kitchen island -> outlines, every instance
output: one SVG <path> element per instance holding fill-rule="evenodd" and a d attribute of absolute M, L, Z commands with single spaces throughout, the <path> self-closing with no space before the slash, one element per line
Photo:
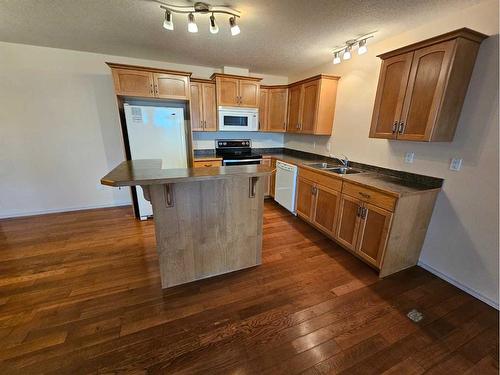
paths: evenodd
<path fill-rule="evenodd" d="M 257 165 L 199 168 L 162 169 L 162 160 L 133 160 L 123 162 L 100 180 L 102 184 L 115 187 L 132 186 L 142 186 L 145 198 L 152 203 L 162 288 L 166 288 L 177 285 L 254 266 L 261 264 L 263 207 L 264 195 L 263 181 L 272 171 L 270 167 Z"/>

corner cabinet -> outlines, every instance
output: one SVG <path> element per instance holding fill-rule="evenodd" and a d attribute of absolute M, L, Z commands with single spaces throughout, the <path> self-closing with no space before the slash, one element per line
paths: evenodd
<path fill-rule="evenodd" d="M 192 79 L 190 85 L 190 103 L 191 127 L 193 131 L 217 131 L 217 118 L 216 93 L 215 84 L 208 80 Z"/>
<path fill-rule="evenodd" d="M 286 86 L 261 86 L 260 91 L 259 120 L 259 130 L 269 132 L 286 132 L 287 111 L 288 89 Z"/>
<path fill-rule="evenodd" d="M 217 106 L 249 107 L 252 108 L 258 108 L 260 100 L 260 78 L 237 76 L 232 75 L 215 73 L 211 77 L 216 82 L 217 102 Z"/>
<path fill-rule="evenodd" d="M 106 64 L 111 68 L 116 95 L 123 96 L 149 98 L 156 98 L 178 100 L 190 100 L 190 79 L 191 73 L 185 72 L 166 70 L 145 67 L 111 63 Z"/>
<path fill-rule="evenodd" d="M 380 55 L 382 62 L 369 137 L 412 141 L 452 141 L 466 94 L 480 44 L 487 36 L 469 29 L 464 28 Z"/>
<path fill-rule="evenodd" d="M 288 91 L 288 117 L 287 132 L 320 135 L 331 135 L 332 131 L 335 111 L 337 84 L 340 77 L 324 75 L 319 75 L 290 85 Z"/>

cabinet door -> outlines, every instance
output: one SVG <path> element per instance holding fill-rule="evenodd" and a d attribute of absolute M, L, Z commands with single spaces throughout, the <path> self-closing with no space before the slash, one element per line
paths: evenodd
<path fill-rule="evenodd" d="M 273 169 L 270 180 L 270 196 L 274 197 L 275 195 L 276 177 L 276 159 L 272 158 L 271 161 L 271 166 Z"/>
<path fill-rule="evenodd" d="M 299 176 L 297 186 L 297 196 L 296 209 L 298 214 L 305 218 L 310 220 L 312 215 L 313 207 L 313 199 L 314 183 L 310 181 Z"/>
<path fill-rule="evenodd" d="M 203 98 L 202 88 L 202 84 L 200 83 L 194 82 L 190 84 L 190 111 L 191 127 L 192 131 L 204 131 L 203 114 L 203 103 L 202 96 Z"/>
<path fill-rule="evenodd" d="M 370 138 L 376 138 L 395 139 L 397 134 L 398 125 L 400 120 L 413 56 L 413 52 L 400 55 L 385 59 L 382 63 L 375 102 L 370 131 Z"/>
<path fill-rule="evenodd" d="M 302 118 L 300 124 L 300 132 L 308 134 L 313 134 L 314 132 L 318 106 L 319 88 L 319 80 L 314 81 L 303 84 L 303 101 L 301 113 L 302 113 Z"/>
<path fill-rule="evenodd" d="M 265 197 L 267 197 L 271 195 L 271 176 L 267 176 L 263 178 L 264 194 Z M 261 161 L 261 165 L 271 166 L 271 159 L 267 158 L 263 158 Z"/>
<path fill-rule="evenodd" d="M 380 267 L 383 254 L 387 241 L 392 217 L 392 213 L 372 205 L 365 203 L 362 211 L 358 238 L 357 251 L 358 255 L 372 264 L 378 267 Z"/>
<path fill-rule="evenodd" d="M 268 98 L 269 90 L 267 89 L 262 89 L 261 87 L 260 92 L 259 113 L 259 130 L 262 131 L 266 131 L 268 126 Z"/>
<path fill-rule="evenodd" d="M 189 77 L 171 74 L 155 73 L 153 75 L 154 80 L 155 90 L 156 97 L 170 99 L 189 100 L 190 92 L 189 81 Z"/>
<path fill-rule="evenodd" d="M 449 41 L 437 44 L 415 51 L 406 94 L 401 122 L 402 122 L 397 138 L 403 140 L 430 140 L 433 128 L 435 124 L 446 85 L 447 76 L 449 71 L 456 39 Z"/>
<path fill-rule="evenodd" d="M 217 118 L 216 95 L 216 91 L 215 84 L 207 83 L 203 83 L 202 86 L 203 108 L 204 131 L 217 131 Z"/>
<path fill-rule="evenodd" d="M 316 187 L 316 192 L 315 207 L 313 215 L 313 221 L 314 223 L 332 236 L 334 236 L 336 227 L 338 213 L 338 209 L 340 201 L 340 192 L 318 185 Z"/>
<path fill-rule="evenodd" d="M 302 85 L 297 85 L 289 88 L 288 99 L 288 115 L 287 132 L 298 132 L 300 124 L 301 116 L 302 87 Z"/>
<path fill-rule="evenodd" d="M 267 130 L 274 132 L 284 132 L 286 129 L 287 105 L 288 95 L 288 89 L 279 89 L 269 89 L 269 98 L 268 100 L 269 106 Z"/>
<path fill-rule="evenodd" d="M 153 82 L 153 78 L 152 73 L 148 72 L 125 69 L 113 69 L 112 72 L 116 94 L 121 95 L 144 97 L 154 97 Z"/>
<path fill-rule="evenodd" d="M 239 105 L 243 107 L 247 107 L 258 108 L 259 104 L 260 94 L 259 96 L 260 88 L 260 84 L 254 81 L 240 80 L 239 83 Z"/>
<path fill-rule="evenodd" d="M 356 199 L 342 193 L 340 202 L 339 217 L 337 227 L 337 240 L 347 248 L 354 251 L 356 246 L 358 230 L 360 219 L 358 215 L 362 204 L 360 200 Z"/>
<path fill-rule="evenodd" d="M 239 80 L 234 78 L 222 77 L 216 79 L 217 91 L 217 105 L 222 106 L 239 106 L 238 93 Z"/>

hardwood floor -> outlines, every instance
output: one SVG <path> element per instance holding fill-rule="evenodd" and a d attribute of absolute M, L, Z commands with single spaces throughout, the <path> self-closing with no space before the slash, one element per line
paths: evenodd
<path fill-rule="evenodd" d="M 0 374 L 31 374 L 46 373 L 69 374 L 107 373 L 200 374 L 224 373 L 239 374 L 315 374 L 334 373 L 357 374 L 498 374 L 498 312 L 490 307 L 418 267 L 379 281 L 375 272 L 299 219 L 292 216 L 272 202 L 265 204 L 263 264 L 258 267 L 162 291 L 156 255 L 153 223 L 133 220 L 130 208 L 101 209 L 0 221 Z M 407 318 L 406 313 L 414 308 L 424 313 L 424 319 L 417 324 Z"/>

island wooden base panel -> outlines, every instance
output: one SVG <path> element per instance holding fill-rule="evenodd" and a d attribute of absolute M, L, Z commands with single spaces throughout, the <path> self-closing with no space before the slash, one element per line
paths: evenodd
<path fill-rule="evenodd" d="M 362 374 L 498 374 L 498 312 L 417 266 L 380 280 L 376 272 L 305 223 L 271 202 L 265 202 L 262 266 L 163 290 L 161 286 L 153 223 L 134 220 L 130 208 L 102 209 L 0 221 L 0 373 L 5 374 L 33 374 L 46 373 L 69 374 L 110 373 L 207 374 L 235 373 L 242 374 L 318 374 L 329 373 Z M 416 325 L 405 316 L 413 307 L 424 313 L 424 319 Z"/>

